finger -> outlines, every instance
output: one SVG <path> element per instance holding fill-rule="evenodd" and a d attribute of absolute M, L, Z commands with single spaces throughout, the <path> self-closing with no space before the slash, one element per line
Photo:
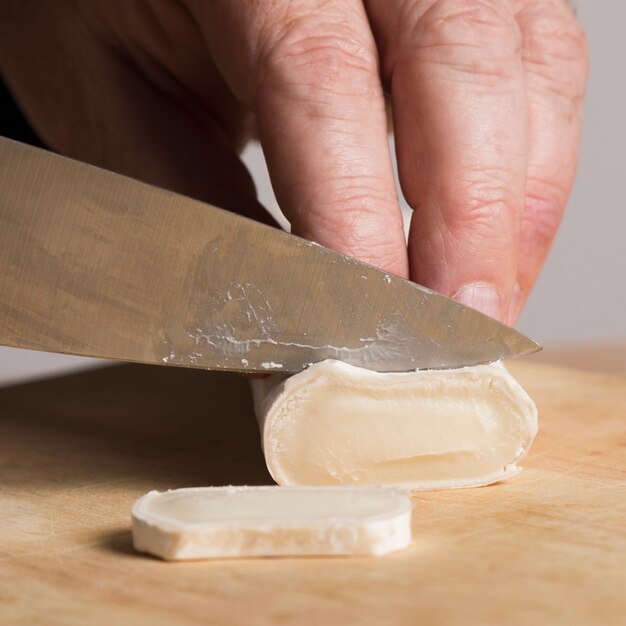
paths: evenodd
<path fill-rule="evenodd" d="M 389 80 L 393 106 L 400 180 L 405 197 L 414 210 L 409 239 L 410 272 L 413 279 L 499 319 L 505 318 L 516 274 L 519 226 L 525 186 L 527 133 L 524 79 L 519 48 L 520 35 L 508 0 L 417 0 L 390 4 L 377 0 L 367 4 L 381 52 L 384 76 Z"/>
<path fill-rule="evenodd" d="M 221 2 L 193 4 L 194 10 L 203 28 L 217 64 L 231 88 L 256 113 L 260 136 L 277 199 L 297 234 L 400 275 L 407 275 L 408 262 L 400 209 L 396 193 L 387 140 L 384 98 L 378 72 L 376 48 L 361 0 L 346 0 L 340 3 L 305 0 L 296 3 L 285 0 L 268 3 L 238 3 L 225 0 Z"/>
<path fill-rule="evenodd" d="M 529 113 L 529 159 L 526 198 L 521 225 L 518 271 L 507 322 L 514 324 L 547 256 L 558 227 L 573 184 L 578 156 L 584 95 L 587 72 L 587 58 L 585 34 L 565 0 L 523 0 L 516 3 L 516 15 L 523 37 L 522 54 L 526 78 Z"/>

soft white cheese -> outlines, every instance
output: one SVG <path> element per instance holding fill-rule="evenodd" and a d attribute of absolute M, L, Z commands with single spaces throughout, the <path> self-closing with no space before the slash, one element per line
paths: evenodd
<path fill-rule="evenodd" d="M 178 489 L 165 492 L 152 491 L 140 498 L 132 508 L 133 542 L 135 549 L 169 560 L 184 560 L 231 557 L 343 555 L 381 555 L 404 548 L 411 543 L 411 505 L 408 493 L 392 489 L 332 487 L 215 487 Z"/>
<path fill-rule="evenodd" d="M 537 412 L 534 403 L 504 367 L 498 364 L 447 370 L 428 370 L 404 373 L 379 373 L 328 359 L 290 377 L 279 375 L 252 381 L 256 412 L 261 430 L 266 463 L 274 479 L 281 485 L 339 485 L 343 484 L 398 485 L 412 489 L 423 489 L 480 486 L 507 478 L 518 472 L 517 461 L 526 453 L 537 432 Z"/>

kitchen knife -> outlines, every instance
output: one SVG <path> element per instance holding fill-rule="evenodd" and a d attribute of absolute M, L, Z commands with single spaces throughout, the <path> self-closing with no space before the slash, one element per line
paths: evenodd
<path fill-rule="evenodd" d="M 519 332 L 430 290 L 297 237 L 172 192 L 7 139 L 0 139 L 0 345 L 137 362 L 252 372 L 299 371 L 311 363 L 332 358 L 379 371 L 404 371 L 419 368 L 453 368 L 533 353 L 540 347 Z"/>

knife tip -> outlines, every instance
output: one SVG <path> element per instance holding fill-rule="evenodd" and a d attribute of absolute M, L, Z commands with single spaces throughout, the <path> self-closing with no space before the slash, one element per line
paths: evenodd
<path fill-rule="evenodd" d="M 516 330 L 518 340 L 517 344 L 512 352 L 511 357 L 518 357 L 529 356 L 543 350 L 543 348 L 539 343 Z"/>

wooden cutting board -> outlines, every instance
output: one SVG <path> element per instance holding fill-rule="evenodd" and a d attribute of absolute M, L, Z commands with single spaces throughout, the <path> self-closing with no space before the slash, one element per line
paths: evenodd
<path fill-rule="evenodd" d="M 326 625 L 555 625 L 626 625 L 626 380 L 530 363 L 513 363 L 512 370 L 536 400 L 540 410 L 540 433 L 519 477 L 507 483 L 481 489 L 417 494 L 414 499 L 414 544 L 409 550 L 384 558 L 332 559 L 272 559 L 186 563 L 166 563 L 132 552 L 129 519 L 132 502 L 147 490 L 199 485 L 262 484 L 271 482 L 264 466 L 246 381 L 237 376 L 127 364 L 0 390 L 0 624 L 262 625 L 269 624 Z"/>

